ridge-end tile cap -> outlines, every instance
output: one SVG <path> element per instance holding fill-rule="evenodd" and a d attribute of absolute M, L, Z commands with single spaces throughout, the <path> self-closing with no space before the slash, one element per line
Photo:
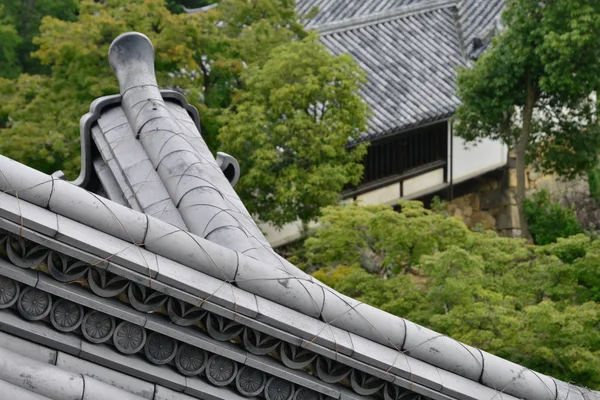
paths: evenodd
<path fill-rule="evenodd" d="M 133 87 L 144 85 L 157 86 L 154 68 L 154 49 L 152 44 L 148 37 L 138 32 L 128 32 L 120 35 L 113 40 L 109 49 L 108 58 L 111 66 L 119 82 L 121 95 L 122 94 Z"/>

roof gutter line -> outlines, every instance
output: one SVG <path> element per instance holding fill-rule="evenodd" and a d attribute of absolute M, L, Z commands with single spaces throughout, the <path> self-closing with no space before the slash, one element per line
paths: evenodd
<path fill-rule="evenodd" d="M 354 18 L 326 23 L 319 25 L 312 25 L 309 23 L 305 29 L 315 29 L 322 35 L 332 34 L 362 27 L 378 23 L 388 22 L 399 18 L 444 8 L 456 7 L 457 0 L 428 0 L 406 6 L 390 11 L 384 11 Z"/>

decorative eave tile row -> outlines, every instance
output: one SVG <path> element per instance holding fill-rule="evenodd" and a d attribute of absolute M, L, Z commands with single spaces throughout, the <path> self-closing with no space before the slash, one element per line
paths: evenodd
<path fill-rule="evenodd" d="M 274 338 L 252 329 L 195 307 L 189 307 L 175 299 L 162 296 L 164 300 L 148 297 L 145 305 L 131 300 L 137 296 L 131 289 L 135 284 L 113 278 L 102 288 L 92 282 L 99 280 L 100 276 L 94 277 L 94 268 L 89 266 L 88 281 L 73 282 L 86 285 L 96 294 L 102 297 L 122 297 L 127 292 L 127 299 L 141 312 L 167 311 L 171 321 L 179 326 L 174 326 L 156 314 L 144 315 L 128 308 L 120 302 L 97 298 L 81 287 L 59 283 L 42 273 L 14 268 L 29 268 L 34 262 L 51 264 L 53 256 L 67 260 L 51 250 L 46 250 L 45 257 L 41 257 L 42 250 L 38 245 L 26 252 L 29 256 L 17 261 L 16 267 L 0 260 L 0 309 L 15 308 L 24 319 L 32 321 L 46 320 L 59 332 L 78 332 L 88 343 L 99 344 L 109 343 L 123 355 L 144 354 L 149 362 L 156 365 L 173 364 L 183 376 L 203 375 L 215 386 L 226 386 L 234 383 L 241 396 L 250 397 L 262 394 L 269 400 L 323 399 L 323 394 L 338 399 L 345 390 L 330 385 L 349 379 L 351 388 L 360 396 L 369 396 L 380 392 L 386 400 L 426 398 L 317 354 Z M 0 240 L 3 245 L 3 253 L 9 254 L 11 262 L 18 259 L 9 249 L 22 246 L 11 235 Z M 310 367 L 325 384 L 321 383 L 303 371 Z M 284 366 L 265 356 L 272 353 L 277 354 Z M 203 325 L 210 338 L 195 328 L 198 323 Z M 36 282 L 32 287 L 4 276 L 9 275 L 29 284 Z M 53 267 L 49 271 L 60 277 L 65 277 Z M 230 342 L 238 342 L 248 353 L 241 350 Z M 165 381 L 166 386 L 178 390 L 182 387 L 172 387 Z"/>
<path fill-rule="evenodd" d="M 0 319 L 2 330 L 9 333 L 0 332 L 0 358 L 4 362 L 13 364 L 8 368 L 0 370 L 0 392 L 6 399 L 31 400 L 51 399 L 55 400 L 80 399 L 81 381 L 85 381 L 82 400 L 191 400 L 198 398 L 217 400 L 246 400 L 229 387 L 220 387 L 205 383 L 206 379 L 191 376 L 185 378 L 185 393 L 168 388 L 160 383 L 179 389 L 183 386 L 184 380 L 173 378 L 178 375 L 167 367 L 149 364 L 140 357 L 121 355 L 110 346 L 99 344 L 95 345 L 79 339 L 79 336 L 54 330 L 42 322 L 34 322 L 21 318 L 12 310 L 2 309 L 0 313 Z"/>
<path fill-rule="evenodd" d="M 48 246 L 105 270 L 193 305 L 201 304 L 205 309 L 293 344 L 314 345 L 313 351 L 327 355 L 333 359 L 347 357 L 342 362 L 366 373 L 373 370 L 380 371 L 370 374 L 385 380 L 390 380 L 407 389 L 416 384 L 463 399 L 512 398 L 496 389 L 525 398 L 554 400 L 563 398 L 560 382 L 474 348 L 336 293 L 329 288 L 312 280 L 303 281 L 319 288 L 323 301 L 316 301 L 305 285 L 295 285 L 300 278 L 291 279 L 280 271 L 182 231 L 147 216 L 142 224 L 149 232 L 138 232 L 144 242 L 137 242 L 131 236 L 128 243 L 123 240 L 131 231 L 124 228 L 133 225 L 140 214 L 72 186 L 67 188 L 43 174 L 0 156 L 0 189 L 10 190 L 21 199 L 3 194 L 0 200 L 0 216 L 11 220 L 2 222 L 3 228 L 21 236 Z M 71 191 L 58 195 L 65 203 L 47 210 L 22 200 L 41 201 L 39 187 L 49 185 L 48 197 L 59 188 Z M 312 304 L 308 311 L 321 304 L 323 308 L 320 317 L 331 323 L 326 323 L 294 310 Z M 220 271 L 234 271 L 235 280 L 217 279 L 205 273 Z M 153 248 L 154 253 L 130 244 L 134 242 Z M 55 214 L 58 210 L 71 218 Z M 73 221 L 73 216 L 87 225 Z M 27 227 L 47 235 L 40 235 Z M 154 228 L 153 239 L 148 240 Z M 257 296 L 248 291 L 262 294 Z"/>

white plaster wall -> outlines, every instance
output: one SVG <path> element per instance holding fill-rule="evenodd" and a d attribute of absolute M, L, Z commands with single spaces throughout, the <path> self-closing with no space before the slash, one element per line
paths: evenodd
<path fill-rule="evenodd" d="M 290 223 L 285 225 L 280 229 L 278 229 L 272 225 L 268 223 L 259 223 L 259 228 L 260 228 L 271 245 L 275 247 L 288 243 L 295 241 L 301 237 L 301 221 Z"/>
<path fill-rule="evenodd" d="M 426 193 L 430 190 L 444 183 L 444 170 L 445 169 L 442 168 L 408 179 L 403 182 L 403 193 L 404 197 L 410 196 L 419 193 Z"/>
<path fill-rule="evenodd" d="M 390 185 L 365 193 L 361 195 L 357 196 L 357 200 L 358 204 L 363 206 L 385 204 L 383 203 L 393 202 L 398 200 L 400 196 L 400 183 L 395 183 Z"/>
<path fill-rule="evenodd" d="M 450 173 L 455 184 L 464 181 L 506 165 L 508 148 L 500 142 L 489 140 L 484 140 L 476 145 L 467 142 L 455 136 L 452 140 L 453 153 L 449 154 L 449 161 L 452 167 L 448 169 L 448 175 L 445 183 L 442 168 L 404 181 L 403 192 L 405 198 L 412 198 L 425 195 L 441 189 L 451 181 Z M 277 229 L 269 224 L 259 224 L 272 246 L 279 246 L 301 238 L 301 222 L 287 224 L 281 229 Z M 400 191 L 399 182 L 358 196 L 357 199 L 361 205 L 387 204 L 394 204 L 400 197 Z M 317 228 L 316 223 L 309 224 L 309 230 Z M 447 139 L 450 141 L 450 134 Z"/>
<path fill-rule="evenodd" d="M 485 139 L 478 143 L 467 143 L 462 139 L 454 136 L 452 146 L 452 167 L 448 172 L 452 177 L 453 182 L 456 183 L 469 179 L 505 165 L 507 161 L 508 147 L 500 142 L 487 139 Z M 447 180 L 450 181 L 450 175 Z"/>

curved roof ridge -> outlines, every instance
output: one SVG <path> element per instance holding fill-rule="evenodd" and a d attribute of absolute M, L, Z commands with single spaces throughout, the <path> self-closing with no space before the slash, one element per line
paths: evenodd
<path fill-rule="evenodd" d="M 308 29 L 317 29 L 321 35 L 336 33 L 371 25 L 390 21 L 416 14 L 418 14 L 443 8 L 453 7 L 456 6 L 456 0 L 426 0 L 424 1 L 399 7 L 391 11 L 387 10 L 336 21 L 329 22 L 321 24 L 312 24 L 309 22 L 306 27 Z"/>

